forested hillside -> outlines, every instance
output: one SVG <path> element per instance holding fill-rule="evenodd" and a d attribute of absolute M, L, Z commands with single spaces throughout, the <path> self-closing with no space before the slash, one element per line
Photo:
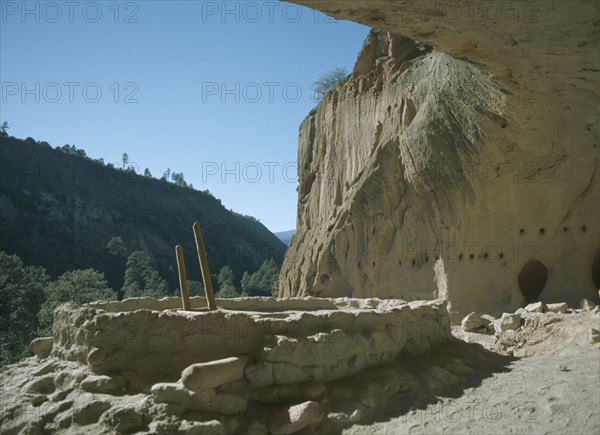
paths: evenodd
<path fill-rule="evenodd" d="M 211 272 L 216 275 L 223 266 L 230 266 L 238 281 L 246 271 L 251 273 L 259 269 L 263 262 L 272 259 L 280 265 L 286 246 L 256 219 L 229 211 L 209 191 L 200 192 L 192 188 L 137 174 L 134 170 L 106 165 L 101 161 L 89 159 L 82 150 L 55 149 L 45 142 L 38 142 L 30 138 L 22 140 L 4 135 L 0 139 L 0 250 L 19 256 L 26 265 L 44 266 L 53 277 L 75 269 L 94 269 L 104 273 L 111 288 L 121 290 L 127 258 L 134 251 L 145 251 L 149 254 L 152 265 L 167 282 L 172 291 L 178 288 L 174 246 L 181 243 L 184 247 L 190 280 L 200 280 L 192 229 L 193 222 L 198 220 L 202 226 Z"/>

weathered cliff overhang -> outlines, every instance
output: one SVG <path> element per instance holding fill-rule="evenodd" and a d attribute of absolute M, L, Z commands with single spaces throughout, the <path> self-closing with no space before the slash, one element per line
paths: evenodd
<path fill-rule="evenodd" d="M 280 279 L 280 295 L 342 296 L 448 300 L 454 314 L 476 310 L 499 311 L 515 308 L 531 300 L 577 304 L 581 297 L 597 298 L 600 239 L 598 159 L 599 11 L 594 1 L 549 2 L 545 1 L 518 2 L 492 1 L 481 2 L 377 0 L 324 2 L 294 1 L 339 19 L 350 20 L 379 29 L 368 36 L 350 79 L 330 93 L 302 123 L 299 142 L 299 189 L 297 234 L 290 246 Z"/>

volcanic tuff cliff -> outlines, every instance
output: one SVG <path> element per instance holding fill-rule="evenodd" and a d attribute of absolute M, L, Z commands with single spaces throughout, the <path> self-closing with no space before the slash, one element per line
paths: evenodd
<path fill-rule="evenodd" d="M 475 309 L 494 311 L 514 309 L 528 300 L 577 303 L 581 297 L 597 298 L 599 257 L 598 98 L 599 91 L 598 6 L 592 1 L 548 2 L 489 2 L 467 5 L 449 1 L 432 2 L 352 0 L 333 2 L 295 1 L 342 19 L 349 19 L 381 29 L 368 35 L 349 80 L 331 91 L 304 121 L 300 127 L 298 160 L 299 174 L 297 234 L 288 250 L 280 278 L 280 296 L 315 294 L 327 297 L 342 296 L 448 300 L 455 316 Z"/>

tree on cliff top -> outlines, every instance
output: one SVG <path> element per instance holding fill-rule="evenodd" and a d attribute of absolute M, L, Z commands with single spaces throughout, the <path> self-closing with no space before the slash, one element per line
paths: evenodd
<path fill-rule="evenodd" d="M 342 67 L 339 67 L 334 69 L 334 70 L 323 75 L 315 82 L 313 84 L 314 98 L 317 103 L 331 90 L 337 86 L 337 85 L 346 81 L 348 77 L 348 74 L 346 69 Z"/>

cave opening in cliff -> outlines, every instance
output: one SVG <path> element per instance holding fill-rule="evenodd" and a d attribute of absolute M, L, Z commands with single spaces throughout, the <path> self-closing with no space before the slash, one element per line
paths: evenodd
<path fill-rule="evenodd" d="M 537 302 L 541 293 L 546 285 L 548 274 L 547 268 L 540 262 L 536 260 L 532 260 L 524 265 L 518 277 L 518 281 L 521 292 L 525 298 L 527 303 Z"/>
<path fill-rule="evenodd" d="M 596 252 L 596 253 L 593 260 L 592 267 L 592 277 L 594 285 L 596 289 L 600 289 L 600 247 Z"/>

